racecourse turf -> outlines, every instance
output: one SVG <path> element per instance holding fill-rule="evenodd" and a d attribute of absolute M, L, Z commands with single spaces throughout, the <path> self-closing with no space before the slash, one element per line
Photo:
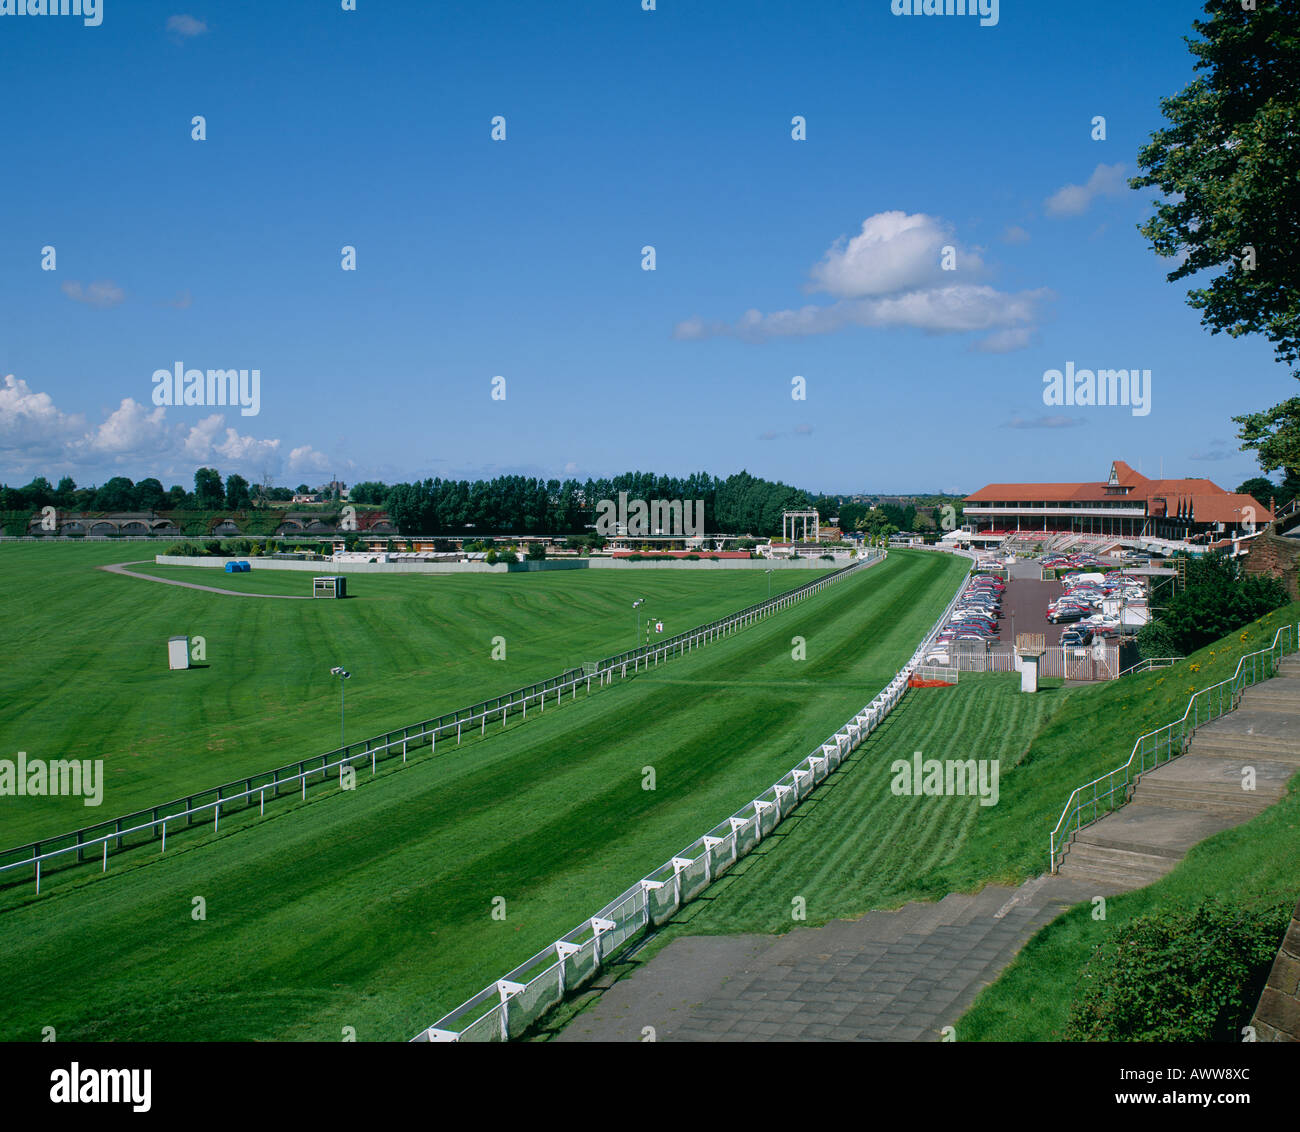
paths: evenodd
<path fill-rule="evenodd" d="M 349 599 L 292 601 L 210 593 L 104 572 L 97 565 L 145 559 L 154 548 L 139 543 L 51 545 L 24 543 L 0 547 L 0 630 L 7 645 L 0 673 L 0 758 L 104 759 L 104 800 L 95 808 L 74 797 L 26 798 L 0 806 L 0 849 L 62 833 L 339 747 L 341 687 L 329 669 L 340 664 L 352 673 L 346 684 L 346 736 L 352 742 L 505 693 L 644 642 L 645 614 L 662 619 L 668 636 L 767 598 L 769 582 L 763 571 L 584 570 L 488 575 L 349 575 Z M 227 574 L 220 569 L 150 565 L 130 569 L 207 586 L 257 592 L 311 594 L 311 574 L 302 572 Z M 206 657 L 187 671 L 168 671 L 166 638 L 182 634 L 204 638 Z M 769 583 L 773 594 L 804 585 L 823 570 L 776 570 Z M 491 658 L 497 637 L 504 639 L 505 659 Z M 631 603 L 644 595 L 647 605 L 634 611 Z"/>
<path fill-rule="evenodd" d="M 896 553 L 882 564 L 706 649 L 462 747 L 444 746 L 346 790 L 326 787 L 211 832 L 193 831 L 171 840 L 164 856 L 152 845 L 110 859 L 107 877 L 93 865 L 59 874 L 42 896 L 11 886 L 0 898 L 0 949 L 9 957 L 0 1006 L 0 1037 L 33 1041 L 48 1024 L 62 1040 L 338 1039 L 348 1025 L 360 1040 L 405 1039 L 563 933 L 769 785 L 877 693 L 910 654 L 965 572 L 965 563 L 936 555 Z M 350 603 L 279 603 L 232 598 L 231 602 L 302 607 Z M 522 603 L 532 578 L 507 578 Z M 655 768 L 656 789 L 643 789 L 646 766 Z M 497 896 L 505 899 L 505 919 L 491 916 Z M 807 659 L 793 659 L 801 636 Z"/>

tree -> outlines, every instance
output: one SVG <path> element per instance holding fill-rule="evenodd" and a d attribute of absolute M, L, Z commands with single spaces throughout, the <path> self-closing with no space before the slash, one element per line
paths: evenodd
<path fill-rule="evenodd" d="M 1289 479 L 1300 476 L 1300 397 L 1293 397 L 1263 412 L 1247 414 L 1232 419 L 1241 426 L 1239 434 L 1243 449 L 1256 451 L 1260 468 L 1267 473 L 1281 468 Z"/>
<path fill-rule="evenodd" d="M 26 500 L 26 506 L 35 509 L 54 504 L 55 498 L 55 490 L 44 476 L 35 478 L 30 484 L 20 490 Z"/>
<path fill-rule="evenodd" d="M 60 479 L 54 494 L 53 504 L 59 507 L 68 508 L 73 505 L 76 488 L 75 482 L 71 477 L 65 476 Z"/>
<path fill-rule="evenodd" d="M 251 496 L 248 482 L 244 477 L 233 473 L 226 479 L 225 496 L 225 507 L 231 510 L 243 510 L 251 507 Z"/>
<path fill-rule="evenodd" d="M 139 511 L 155 511 L 165 506 L 167 495 L 160 481 L 150 476 L 135 485 L 135 509 Z"/>
<path fill-rule="evenodd" d="M 1277 493 L 1277 485 L 1265 477 L 1260 476 L 1251 478 L 1245 481 L 1236 488 L 1236 493 L 1249 495 L 1267 507 L 1270 498 Z"/>
<path fill-rule="evenodd" d="M 1266 334 L 1280 362 L 1295 363 L 1300 355 L 1300 258 L 1294 254 L 1300 231 L 1300 0 L 1277 0 L 1248 8 L 1237 0 L 1208 0 L 1204 8 L 1210 19 L 1193 22 L 1200 39 L 1188 41 L 1199 75 L 1178 95 L 1162 100 L 1161 107 L 1171 126 L 1156 132 L 1137 158 L 1143 173 L 1129 181 L 1132 188 L 1157 187 L 1163 194 L 1153 217 L 1139 228 L 1158 255 L 1181 258 L 1167 278 L 1173 283 L 1203 272 L 1215 273 L 1208 286 L 1190 289 L 1187 300 L 1213 334 Z M 1257 451 L 1264 472 L 1283 467 L 1289 475 L 1300 474 L 1300 398 L 1292 398 L 1267 411 L 1234 417 L 1243 449 Z"/>
<path fill-rule="evenodd" d="M 197 469 L 194 477 L 195 487 L 194 495 L 198 508 L 202 510 L 219 510 L 223 507 L 225 496 L 219 472 L 215 469 L 206 467 Z"/>
<path fill-rule="evenodd" d="M 1157 621 L 1149 622 L 1138 634 L 1139 649 L 1144 656 L 1186 655 L 1241 628 L 1250 622 L 1286 603 L 1287 593 L 1279 579 L 1265 575 L 1243 575 L 1237 559 L 1213 552 L 1187 560 L 1185 588 L 1173 596 Z"/>
<path fill-rule="evenodd" d="M 128 512 L 135 509 L 135 489 L 132 481 L 125 477 L 113 477 L 98 490 L 93 500 L 93 509 L 98 511 L 113 512 Z"/>

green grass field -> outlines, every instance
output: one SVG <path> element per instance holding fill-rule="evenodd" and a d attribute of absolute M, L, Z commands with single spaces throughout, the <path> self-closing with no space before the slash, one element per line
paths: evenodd
<path fill-rule="evenodd" d="M 25 798 L 0 810 L 0 849 L 67 831 L 335 748 L 340 744 L 339 684 L 329 668 L 341 664 L 353 674 L 346 687 L 347 738 L 354 741 L 492 697 L 632 646 L 647 610 L 671 635 L 766 598 L 769 582 L 763 571 L 563 571 L 506 575 L 350 575 L 348 601 L 288 601 L 214 594 L 105 573 L 96 565 L 146 558 L 153 547 L 134 544 L 6 545 L 0 552 L 0 623 L 16 646 L 0 671 L 0 751 L 7 757 L 105 759 L 105 797 L 100 807 L 86 807 L 79 798 Z M 204 567 L 150 566 L 132 569 L 223 588 L 309 595 L 311 574 L 301 572 L 230 574 Z M 206 667 L 168 672 L 165 640 L 180 633 L 206 639 Z M 786 570 L 770 575 L 774 595 L 823 575 L 818 570 Z M 505 637 L 506 659 L 492 660 L 492 638 Z M 634 613 L 631 602 L 644 595 L 648 605 Z"/>
<path fill-rule="evenodd" d="M 225 822 L 219 835 L 195 831 L 170 842 L 165 856 L 148 846 L 111 859 L 107 878 L 92 867 L 59 874 L 39 899 L 24 885 L 0 896 L 0 948 L 11 957 L 0 1002 L 0 1036 L 33 1041 L 51 1024 L 61 1040 L 338 1039 L 344 1026 L 355 1026 L 359 1040 L 405 1039 L 557 937 L 771 784 L 877 693 L 906 659 L 953 591 L 967 566 L 948 557 L 904 552 L 817 597 L 663 668 L 497 734 L 361 781 L 355 792 L 325 788 L 274 808 L 265 819 Z M 529 577 L 515 576 L 490 608 L 494 616 L 516 615 L 546 593 Z M 321 611 L 312 617 L 335 617 L 371 602 L 268 603 L 208 595 L 214 601 Z M 492 635 L 474 621 L 487 590 L 466 596 L 463 632 L 474 641 Z M 557 609 L 589 609 L 592 599 L 576 586 L 545 598 Z M 690 584 L 678 575 L 655 571 L 652 578 L 666 586 Z M 790 656 L 794 636 L 806 638 L 807 659 Z M 646 766 L 656 769 L 657 789 L 641 788 Z M 331 691 L 327 683 L 316 712 L 328 718 Z M 506 919 L 491 918 L 496 896 L 506 899 Z M 413 660 L 398 641 L 394 671 Z M 206 901 L 206 920 L 193 918 L 194 897 Z M 434 606 L 425 617 L 450 619 L 454 611 Z M 150 583 L 107 578 L 122 587 Z M 612 609 L 628 596 L 616 587 Z"/>

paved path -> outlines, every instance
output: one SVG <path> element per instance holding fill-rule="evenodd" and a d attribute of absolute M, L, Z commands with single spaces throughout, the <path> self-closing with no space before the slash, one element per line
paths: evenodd
<path fill-rule="evenodd" d="M 154 576 L 130 570 L 126 567 L 151 563 L 145 561 L 103 565 L 96 568 L 113 573 L 179 587 L 232 596 L 289 600 L 312 600 L 311 595 L 283 595 L 236 591 Z"/>
<path fill-rule="evenodd" d="M 692 936 L 676 939 L 643 968 L 607 988 L 555 1038 L 560 1041 L 642 1041 L 644 1027 L 654 1027 L 656 1041 L 798 1041 L 803 1040 L 938 1041 L 1035 932 L 1072 905 L 1105 891 L 1092 882 L 1040 876 L 1015 889 L 991 885 L 976 895 L 953 894 L 936 903 L 911 903 L 894 912 L 873 911 L 856 920 L 838 920 L 819 928 L 793 930 L 785 935 Z"/>

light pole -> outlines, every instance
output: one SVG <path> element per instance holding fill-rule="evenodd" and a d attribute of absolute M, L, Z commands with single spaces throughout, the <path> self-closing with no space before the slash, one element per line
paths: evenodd
<path fill-rule="evenodd" d="M 767 568 L 765 572 L 767 576 L 768 586 L 768 599 L 770 602 L 771 596 L 771 576 L 774 572 L 772 568 Z"/>
<path fill-rule="evenodd" d="M 341 747 L 346 746 L 345 735 L 345 726 L 344 721 L 345 717 L 344 696 L 344 682 L 351 674 L 341 667 L 336 666 L 330 670 L 330 674 L 339 677 L 340 681 L 340 692 L 341 698 L 340 703 L 341 717 L 340 715 L 341 738 Z"/>
<path fill-rule="evenodd" d="M 635 648 L 639 638 L 638 617 L 634 611 L 634 647 Z M 643 597 L 632 602 L 632 609 L 636 610 L 645 603 L 646 599 Z"/>

